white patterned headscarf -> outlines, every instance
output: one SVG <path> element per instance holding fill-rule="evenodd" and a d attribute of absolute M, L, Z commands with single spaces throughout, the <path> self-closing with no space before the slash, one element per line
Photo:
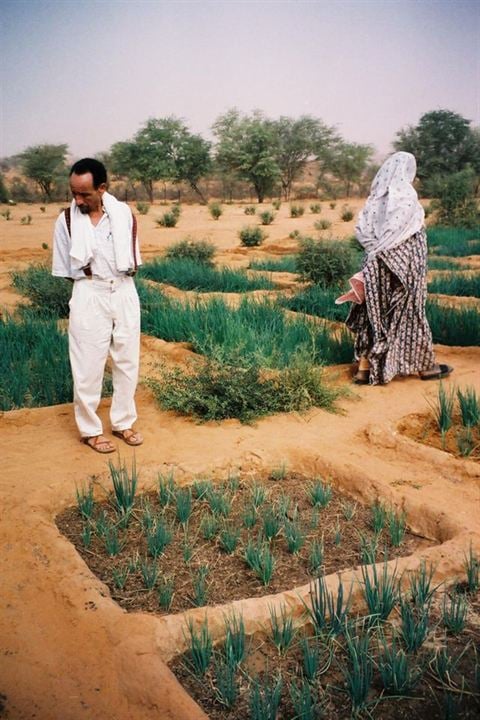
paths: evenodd
<path fill-rule="evenodd" d="M 394 248 L 420 230 L 424 224 L 424 211 L 418 200 L 417 194 L 412 185 L 416 172 L 416 160 L 412 154 L 401 151 L 394 154 L 385 161 L 377 173 L 372 183 L 370 194 L 365 205 L 359 214 L 356 227 L 356 236 L 370 257 L 380 252 Z"/>

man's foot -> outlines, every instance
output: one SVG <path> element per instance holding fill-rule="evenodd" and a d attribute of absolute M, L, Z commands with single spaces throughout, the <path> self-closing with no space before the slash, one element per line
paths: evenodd
<path fill-rule="evenodd" d="M 112 432 L 114 436 L 118 437 L 124 441 L 127 445 L 134 446 L 140 446 L 143 442 L 143 438 L 140 433 L 131 429 L 127 429 L 119 431 L 113 430 Z"/>
<path fill-rule="evenodd" d="M 419 372 L 421 380 L 438 380 L 448 376 L 453 371 L 453 367 L 445 364 L 439 364 L 428 370 Z"/>
<path fill-rule="evenodd" d="M 115 451 L 115 447 L 111 441 L 106 438 L 102 435 L 95 436 L 85 437 L 81 438 L 81 442 L 87 445 L 94 450 L 102 454 L 107 454 Z"/>

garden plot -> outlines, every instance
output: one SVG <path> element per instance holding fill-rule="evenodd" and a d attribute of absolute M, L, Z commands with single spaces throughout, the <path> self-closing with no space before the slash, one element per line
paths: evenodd
<path fill-rule="evenodd" d="M 411 554 L 430 544 L 406 531 L 406 514 L 375 501 L 370 508 L 333 489 L 331 482 L 322 478 L 308 479 L 279 468 L 263 479 L 245 482 L 233 475 L 222 483 L 204 479 L 195 481 L 192 486 L 177 486 L 172 475 L 159 477 L 156 491 L 136 497 L 135 468 L 131 475 L 125 466 L 118 468 L 110 464 L 114 492 L 100 501 L 94 501 L 94 485 L 77 489 L 77 507 L 68 509 L 57 518 L 57 525 L 75 546 L 91 570 L 108 585 L 113 598 L 127 610 L 146 610 L 150 612 L 179 612 L 192 607 L 223 604 L 247 597 L 258 597 L 303 585 L 320 573 L 329 574 L 350 567 Z"/>

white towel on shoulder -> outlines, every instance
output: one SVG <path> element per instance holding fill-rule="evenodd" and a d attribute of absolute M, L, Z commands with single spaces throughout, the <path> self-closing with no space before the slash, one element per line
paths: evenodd
<path fill-rule="evenodd" d="M 126 272 L 133 269 L 142 262 L 137 254 L 137 263 L 133 254 L 132 235 L 132 212 L 126 203 L 118 201 L 111 193 L 105 192 L 102 197 L 103 206 L 110 220 L 117 272 Z M 78 270 L 88 265 L 93 259 L 93 253 L 95 245 L 94 228 L 88 215 L 81 213 L 73 200 L 71 206 L 71 246 L 70 253 L 72 268 Z"/>

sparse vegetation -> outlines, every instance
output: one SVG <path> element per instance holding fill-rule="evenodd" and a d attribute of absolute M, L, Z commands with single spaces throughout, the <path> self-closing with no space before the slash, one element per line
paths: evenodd
<path fill-rule="evenodd" d="M 242 245 L 249 247 L 259 246 L 263 243 L 267 236 L 264 232 L 261 227 L 255 226 L 248 226 L 250 227 L 245 227 L 239 231 L 239 237 Z"/>

